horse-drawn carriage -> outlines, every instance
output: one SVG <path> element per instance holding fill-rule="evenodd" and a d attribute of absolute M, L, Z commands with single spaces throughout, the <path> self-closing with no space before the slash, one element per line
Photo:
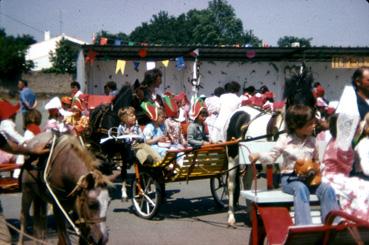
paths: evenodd
<path fill-rule="evenodd" d="M 141 165 L 138 161 L 134 161 L 134 172 L 135 176 L 131 185 L 132 191 L 132 203 L 137 214 L 141 217 L 147 219 L 153 218 L 157 213 L 161 203 L 165 196 L 165 183 L 183 181 L 187 181 L 199 179 L 210 179 L 210 188 L 216 204 L 221 207 L 225 206 L 227 202 L 227 172 L 228 162 L 226 150 L 227 146 L 239 143 L 235 140 L 217 144 L 212 144 L 197 148 L 188 148 L 181 150 L 168 150 L 161 162 L 150 165 Z M 118 144 L 124 137 L 117 137 L 110 135 L 107 139 L 115 141 Z"/>

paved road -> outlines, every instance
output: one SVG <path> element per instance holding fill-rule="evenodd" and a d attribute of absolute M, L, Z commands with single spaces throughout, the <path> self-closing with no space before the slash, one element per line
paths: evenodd
<path fill-rule="evenodd" d="M 151 220 L 145 220 L 135 215 L 132 210 L 131 202 L 123 202 L 119 199 L 120 191 L 120 186 L 117 182 L 115 189 L 111 191 L 112 200 L 108 215 L 108 225 L 110 232 L 110 237 L 109 244 L 177 244 L 199 244 L 204 245 L 209 244 L 213 245 L 220 244 L 245 244 L 248 240 L 250 229 L 245 223 L 247 219 L 246 215 L 244 202 L 242 200 L 240 208 L 236 211 L 237 229 L 227 228 L 227 211 L 215 208 L 209 186 L 209 179 L 203 180 L 192 181 L 187 184 L 185 182 L 171 183 L 167 184 L 166 188 L 167 202 L 161 206 L 158 216 Z M 4 216 L 13 224 L 19 225 L 20 194 L 6 194 L 0 196 L 4 209 Z M 56 236 L 55 227 L 51 216 L 49 220 L 48 242 L 51 244 L 56 244 Z M 16 233 L 12 240 L 17 241 Z M 32 244 L 28 242 L 25 244 Z"/>

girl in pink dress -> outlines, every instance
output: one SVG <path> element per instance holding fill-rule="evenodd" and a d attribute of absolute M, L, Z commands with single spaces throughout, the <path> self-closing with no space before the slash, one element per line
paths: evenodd
<path fill-rule="evenodd" d="M 324 154 L 323 161 L 324 166 L 322 170 L 323 182 L 328 183 L 334 188 L 337 195 L 338 195 L 341 207 L 345 212 L 367 221 L 369 220 L 369 211 L 368 207 L 369 203 L 369 182 L 357 177 L 349 177 L 353 165 L 355 153 L 351 146 L 348 150 L 343 150 L 338 147 L 336 142 L 337 130 L 337 115 L 333 115 L 330 121 L 330 130 L 332 137 L 327 146 Z"/>

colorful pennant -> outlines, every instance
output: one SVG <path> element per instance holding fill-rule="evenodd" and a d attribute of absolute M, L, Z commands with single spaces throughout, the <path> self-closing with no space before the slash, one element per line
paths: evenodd
<path fill-rule="evenodd" d="M 139 68 L 140 62 L 138 61 L 133 61 L 134 69 L 136 72 L 139 72 Z"/>
<path fill-rule="evenodd" d="M 97 54 L 96 52 L 90 49 L 89 48 L 87 55 L 85 59 L 85 63 L 88 63 L 93 64 Z"/>
<path fill-rule="evenodd" d="M 123 76 L 125 69 L 126 61 L 124 60 L 117 60 L 116 67 L 116 72 L 115 70 L 116 75 L 119 71 L 122 73 Z"/>
<path fill-rule="evenodd" d="M 162 62 L 162 64 L 166 67 L 168 67 L 169 63 L 169 60 L 164 60 L 160 62 Z"/>
<path fill-rule="evenodd" d="M 100 45 L 107 45 L 108 41 L 108 38 L 102 37 L 100 39 Z"/>
<path fill-rule="evenodd" d="M 147 60 L 146 65 L 147 70 L 151 70 L 155 68 L 156 67 L 156 63 L 153 61 L 148 61 Z"/>
<path fill-rule="evenodd" d="M 146 48 L 142 48 L 144 49 L 140 49 L 138 53 L 138 55 L 142 58 L 146 57 L 148 53 Z"/>
<path fill-rule="evenodd" d="M 185 57 L 182 56 L 178 57 L 175 59 L 176 63 L 176 67 L 178 70 L 182 70 L 185 66 L 184 58 Z"/>

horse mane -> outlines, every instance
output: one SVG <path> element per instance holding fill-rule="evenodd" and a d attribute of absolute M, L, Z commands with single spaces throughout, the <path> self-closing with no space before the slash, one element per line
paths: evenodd
<path fill-rule="evenodd" d="M 127 84 L 127 85 L 122 86 L 118 93 L 112 101 L 113 107 L 113 111 L 116 112 L 121 108 L 130 106 L 132 101 L 133 96 L 133 92 L 131 86 Z"/>
<path fill-rule="evenodd" d="M 90 152 L 82 146 L 80 142 L 77 138 L 77 137 L 70 135 L 61 135 L 58 140 L 54 150 L 54 154 L 63 151 L 71 150 L 75 152 L 79 158 L 83 161 L 86 167 L 91 171 L 97 169 L 100 164 L 100 162 L 96 160 Z"/>
<path fill-rule="evenodd" d="M 311 70 L 306 68 L 304 64 L 298 67 L 294 67 L 293 71 L 291 76 L 285 80 L 284 95 L 285 100 L 286 98 L 286 108 L 292 105 L 301 104 L 306 105 L 314 109 L 316 100 L 312 92 L 312 86 L 314 79 Z"/>

